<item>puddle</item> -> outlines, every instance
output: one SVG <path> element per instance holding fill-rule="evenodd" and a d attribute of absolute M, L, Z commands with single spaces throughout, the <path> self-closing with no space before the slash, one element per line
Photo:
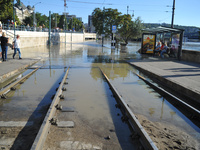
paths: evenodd
<path fill-rule="evenodd" d="M 81 134 L 82 130 L 88 131 L 92 136 L 88 136 L 90 139 L 99 140 L 106 145 L 105 138 L 110 134 L 110 130 L 115 130 L 115 141 L 119 141 L 120 145 L 114 145 L 119 149 L 131 149 L 134 144 L 129 141 L 130 132 L 125 123 L 122 123 L 120 118 L 117 114 L 121 115 L 119 110 L 115 108 L 115 101 L 107 84 L 103 79 L 98 67 L 104 71 L 115 87 L 130 106 L 134 113 L 145 116 L 150 120 L 169 124 L 179 127 L 182 131 L 192 135 L 200 132 L 195 126 L 191 127 L 191 122 L 185 120 L 183 115 L 157 93 L 149 87 L 131 72 L 139 72 L 124 62 L 125 59 L 141 59 L 137 52 L 140 47 L 137 43 L 130 43 L 125 51 L 121 52 L 120 49 L 111 51 L 109 43 L 105 43 L 105 47 L 101 47 L 95 42 L 85 42 L 83 43 L 71 44 L 48 47 L 42 47 L 22 49 L 23 58 L 34 57 L 41 57 L 44 59 L 35 65 L 43 65 L 44 67 L 32 75 L 25 83 L 18 86 L 16 91 L 9 93 L 9 99 L 3 101 L 0 105 L 0 115 L 7 120 L 19 118 L 22 120 L 30 116 L 36 117 L 40 116 L 41 108 L 51 103 L 51 97 L 58 86 L 58 83 L 67 67 L 71 67 L 67 81 L 70 83 L 65 87 L 67 88 L 65 100 L 61 102 L 64 107 L 73 107 L 75 110 L 74 116 L 67 115 L 63 112 L 63 116 L 59 116 L 62 121 L 71 117 L 76 120 L 75 124 L 80 123 L 83 127 L 80 126 L 80 137 L 76 135 L 74 136 L 80 139 L 72 139 L 75 141 L 82 141 L 89 144 L 90 142 L 84 140 Z M 72 141 L 69 139 L 63 139 L 59 137 L 60 141 Z M 8 112 L 13 115 L 6 116 L 7 111 Z M 63 130 L 60 130 L 59 134 L 64 134 Z"/>
<path fill-rule="evenodd" d="M 4 119 L 0 121 L 8 121 L 12 120 L 14 121 L 23 120 L 27 120 L 30 116 L 34 117 L 38 117 L 42 114 L 40 114 L 40 108 L 45 107 L 51 103 L 51 97 L 55 91 L 59 84 L 57 83 L 62 79 L 60 79 L 64 73 L 63 70 L 47 70 L 41 69 L 36 72 L 25 82 L 16 86 L 16 90 L 14 91 L 10 91 L 6 96 L 8 97 L 5 100 L 1 99 L 0 108 L 0 116 Z"/>

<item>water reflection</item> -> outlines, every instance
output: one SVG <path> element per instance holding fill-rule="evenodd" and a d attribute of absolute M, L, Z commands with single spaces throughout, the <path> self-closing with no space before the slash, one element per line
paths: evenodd
<path fill-rule="evenodd" d="M 96 81 L 102 80 L 101 74 L 97 70 L 99 69 L 91 69 L 99 67 L 103 70 L 126 101 L 132 109 L 136 114 L 141 114 L 145 116 L 150 118 L 150 120 L 157 121 L 167 122 L 178 126 L 188 132 L 194 132 L 193 128 L 190 127 L 191 122 L 188 119 L 186 123 L 185 121 L 186 119 L 170 104 L 159 94 L 154 91 L 141 80 L 132 73 L 133 71 L 142 75 L 143 74 L 125 63 L 123 59 L 136 59 L 140 58 L 137 53 L 137 51 L 141 45 L 137 43 L 130 43 L 127 47 L 126 51 L 122 53 L 120 50 L 121 49 L 111 50 L 109 43 L 105 43 L 105 47 L 100 47 L 97 43 L 93 42 L 86 42 L 84 43 L 68 43 L 67 45 L 51 46 L 48 50 L 48 48 L 41 49 L 44 56 L 47 56 L 47 61 L 43 62 L 45 65 L 50 67 L 50 69 L 54 67 L 61 68 L 70 66 L 71 68 L 90 68 L 90 74 L 92 78 Z M 82 73 L 82 69 L 79 69 L 78 75 Z M 52 72 L 50 70 L 50 77 Z M 32 49 L 32 54 L 34 51 Z"/>

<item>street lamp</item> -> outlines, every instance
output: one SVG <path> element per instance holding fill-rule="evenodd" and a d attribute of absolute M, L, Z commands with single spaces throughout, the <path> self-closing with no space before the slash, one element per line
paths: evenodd
<path fill-rule="evenodd" d="M 173 0 L 172 15 L 171 28 L 175 27 L 174 26 L 174 16 L 175 4 L 175 0 Z"/>
<path fill-rule="evenodd" d="M 41 3 L 42 2 L 37 2 L 39 3 L 34 4 L 32 8 L 33 8 L 34 11 L 33 12 L 34 16 L 33 14 L 33 22 L 34 30 L 36 25 L 35 19 L 36 21 L 35 16 L 35 7 L 36 5 Z"/>

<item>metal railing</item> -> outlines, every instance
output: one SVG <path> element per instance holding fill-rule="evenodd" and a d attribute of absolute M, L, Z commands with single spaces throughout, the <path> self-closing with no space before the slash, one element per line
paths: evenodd
<path fill-rule="evenodd" d="M 47 32 L 50 30 L 47 28 L 42 28 L 42 26 L 36 27 L 32 27 L 23 25 L 17 26 L 19 25 L 15 26 L 15 30 L 18 31 L 27 31 L 42 32 Z M 51 32 L 55 32 L 68 33 L 72 33 L 70 32 L 77 33 L 83 33 L 83 32 L 82 28 L 81 31 L 73 31 L 69 30 L 57 29 L 51 29 Z M 14 25 L 12 24 L 2 24 L 2 29 L 5 30 L 14 30 Z"/>

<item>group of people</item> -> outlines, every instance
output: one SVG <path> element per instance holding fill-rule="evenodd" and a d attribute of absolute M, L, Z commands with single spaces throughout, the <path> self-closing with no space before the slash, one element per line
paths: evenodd
<path fill-rule="evenodd" d="M 167 53 L 168 49 L 168 47 L 164 42 L 158 42 L 158 43 L 154 51 L 154 56 L 156 52 L 157 54 L 158 52 L 158 55 L 162 58 L 164 58 L 164 53 Z M 162 45 L 160 44 L 162 43 Z"/>
<path fill-rule="evenodd" d="M 9 38 L 6 37 L 6 33 L 4 31 L 3 34 L 0 30 L 0 42 L 1 46 L 0 51 L 0 58 L 1 56 L 3 61 L 7 61 L 7 54 L 8 48 Z M 23 59 L 21 58 L 20 45 L 20 38 L 19 40 L 20 36 L 18 34 L 15 39 L 13 41 L 12 45 L 12 49 L 14 49 L 13 58 L 14 59 L 17 52 L 18 50 L 19 55 L 19 59 Z"/>

